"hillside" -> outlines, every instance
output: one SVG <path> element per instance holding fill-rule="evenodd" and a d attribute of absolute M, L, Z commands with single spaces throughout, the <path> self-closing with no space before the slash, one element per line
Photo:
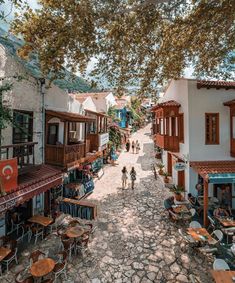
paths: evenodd
<path fill-rule="evenodd" d="M 24 60 L 23 60 L 17 56 L 17 49 L 18 49 L 23 45 L 23 41 L 11 35 L 7 34 L 4 30 L 0 28 L 0 44 L 2 44 L 12 56 L 14 56 L 17 61 L 24 65 L 25 68 L 33 77 L 38 78 L 42 77 L 42 73 L 41 73 L 38 60 L 37 55 L 33 54 L 28 61 Z M 89 83 L 82 78 L 74 75 L 69 72 L 65 70 L 63 74 L 63 78 L 55 80 L 53 83 L 59 87 L 64 90 L 68 90 L 70 92 L 86 92 L 95 91 L 89 84 Z"/>

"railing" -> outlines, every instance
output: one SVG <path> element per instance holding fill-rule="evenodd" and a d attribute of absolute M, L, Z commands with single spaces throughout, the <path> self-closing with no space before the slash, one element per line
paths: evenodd
<path fill-rule="evenodd" d="M 27 143 L 21 143 L 17 144 L 5 145 L 0 147 L 0 158 L 1 160 L 6 159 L 17 158 L 17 162 L 19 171 L 19 174 L 25 173 L 27 167 L 30 171 L 30 168 L 35 165 L 35 159 L 34 146 L 39 143 L 35 142 L 29 142 Z"/>
<path fill-rule="evenodd" d="M 156 145 L 165 150 L 173 151 L 174 152 L 178 152 L 179 150 L 179 137 L 177 136 L 172 136 L 156 134 L 155 137 L 155 141 Z"/>
<path fill-rule="evenodd" d="M 46 163 L 54 165 L 57 165 L 65 167 L 74 162 L 78 162 L 81 158 L 85 157 L 85 143 L 81 143 L 83 144 L 67 145 L 46 145 L 45 156 Z"/>

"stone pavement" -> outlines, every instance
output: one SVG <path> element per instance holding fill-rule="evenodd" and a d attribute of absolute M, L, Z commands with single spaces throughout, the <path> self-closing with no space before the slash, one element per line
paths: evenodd
<path fill-rule="evenodd" d="M 96 183 L 95 192 L 88 198 L 99 205 L 99 214 L 96 222 L 97 228 L 89 245 L 89 250 L 83 255 L 73 257 L 73 261 L 68 266 L 68 279 L 60 282 L 95 283 L 103 282 L 118 283 L 124 282 L 133 283 L 141 282 L 146 283 L 157 282 L 161 283 L 170 282 L 190 282 L 188 275 L 193 274 L 203 283 L 209 283 L 213 282 L 208 272 L 211 267 L 211 259 L 202 255 L 189 252 L 186 244 L 179 236 L 178 229 L 180 225 L 170 222 L 163 208 L 163 201 L 169 194 L 168 189 L 164 188 L 160 180 L 154 180 L 150 165 L 154 162 L 153 145 L 149 135 L 150 125 L 133 135 L 132 139 L 138 139 L 141 145 L 140 155 L 122 152 L 118 161 L 119 165 L 111 167 L 106 167 L 104 176 Z M 121 191 L 121 169 L 125 164 L 129 172 L 132 165 L 134 165 L 138 176 L 135 190 L 128 189 Z M 56 245 L 56 239 L 48 239 L 47 244 Z M 3 282 L 13 282 L 9 273 L 8 280 Z"/>

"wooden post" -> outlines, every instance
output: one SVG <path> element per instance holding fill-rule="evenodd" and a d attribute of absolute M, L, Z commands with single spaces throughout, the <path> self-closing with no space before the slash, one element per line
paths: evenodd
<path fill-rule="evenodd" d="M 204 179 L 204 197 L 203 195 L 204 201 L 204 209 L 203 222 L 205 227 L 209 226 L 208 225 L 208 181 Z"/>

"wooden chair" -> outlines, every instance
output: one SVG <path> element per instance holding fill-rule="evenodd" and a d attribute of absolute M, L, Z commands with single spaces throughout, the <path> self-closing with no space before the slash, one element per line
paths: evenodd
<path fill-rule="evenodd" d="M 35 250 L 37 251 L 33 251 L 30 255 L 30 259 L 29 257 L 30 261 L 30 266 L 32 266 L 32 264 L 36 262 L 40 259 L 44 258 L 45 257 L 45 253 L 44 253 L 39 250 Z"/>
<path fill-rule="evenodd" d="M 44 234 L 43 228 L 38 226 L 37 224 L 36 226 L 32 226 L 31 229 L 32 234 L 31 235 L 29 242 L 31 241 L 31 238 L 33 234 L 35 238 L 34 244 L 36 244 L 39 237 L 40 239 L 40 236 L 43 240 Z"/>
<path fill-rule="evenodd" d="M 67 239 L 61 239 L 65 253 L 66 251 L 68 255 L 69 253 L 69 260 L 71 260 L 72 254 L 72 252 L 74 249 L 75 248 L 74 239 L 70 239 L 71 238 Z"/>
<path fill-rule="evenodd" d="M 16 275 L 15 280 L 16 283 L 34 283 L 34 279 L 33 276 L 31 276 L 28 272 L 28 270 L 23 270 L 19 271 Z"/>
<path fill-rule="evenodd" d="M 67 270 L 66 272 L 67 264 L 67 252 L 63 251 L 64 252 L 61 252 L 57 255 L 61 258 L 60 259 L 56 264 L 53 270 L 53 271 L 55 278 L 55 282 L 56 280 L 56 279 L 62 275 L 64 275 L 64 276 L 67 281 Z"/>
<path fill-rule="evenodd" d="M 6 265 L 7 273 L 8 271 L 8 269 L 11 262 L 15 261 L 16 263 L 17 264 L 18 264 L 17 253 L 18 249 L 17 246 L 14 250 L 13 248 L 11 252 L 7 257 L 5 257 L 3 261 L 2 259 L 2 264 L 5 265 Z"/>

